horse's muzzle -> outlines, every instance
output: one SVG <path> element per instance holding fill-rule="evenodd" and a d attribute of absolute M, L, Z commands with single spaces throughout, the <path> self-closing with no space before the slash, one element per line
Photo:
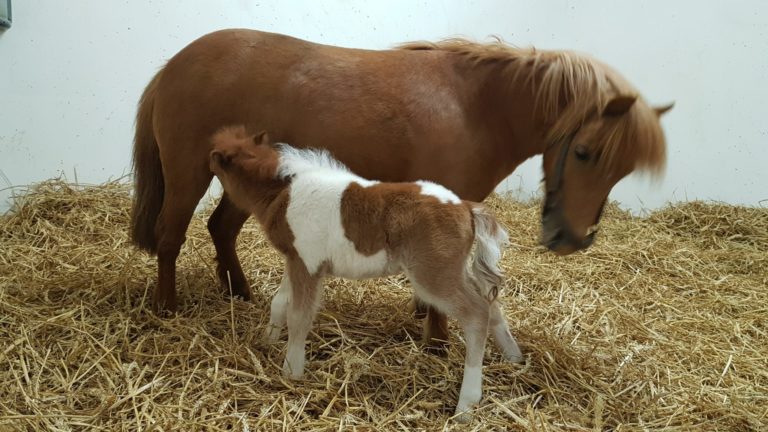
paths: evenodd
<path fill-rule="evenodd" d="M 572 233 L 568 227 L 551 229 L 550 231 L 545 228 L 542 236 L 541 243 L 551 251 L 559 255 L 567 255 L 580 250 L 586 249 L 594 242 L 594 238 L 597 231 L 595 230 L 591 232 L 581 239 L 576 238 Z"/>
<path fill-rule="evenodd" d="M 599 220 L 600 214 L 592 227 L 587 231 L 586 235 L 576 235 L 571 228 L 564 216 L 562 211 L 559 206 L 553 206 L 546 202 L 542 214 L 542 232 L 541 243 L 551 251 L 559 255 L 567 255 L 577 251 L 585 249 L 592 245 L 597 231 L 596 225 Z"/>

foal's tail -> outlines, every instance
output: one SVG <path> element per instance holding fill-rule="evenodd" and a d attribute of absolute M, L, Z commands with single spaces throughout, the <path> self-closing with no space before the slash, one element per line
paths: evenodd
<path fill-rule="evenodd" d="M 152 122 L 155 96 L 162 73 L 161 69 L 147 86 L 140 100 L 136 120 L 133 154 L 134 186 L 134 193 L 131 217 L 131 241 L 139 248 L 153 254 L 157 253 L 157 240 L 155 234 L 155 225 L 162 206 L 164 194 L 164 181 L 158 146 L 154 134 Z"/>
<path fill-rule="evenodd" d="M 475 205 L 472 209 L 475 233 L 476 249 L 472 266 L 472 275 L 478 284 L 482 294 L 492 302 L 498 295 L 499 288 L 503 283 L 503 276 L 498 264 L 502 256 L 503 249 L 509 242 L 507 233 L 494 217 L 482 205 Z"/>

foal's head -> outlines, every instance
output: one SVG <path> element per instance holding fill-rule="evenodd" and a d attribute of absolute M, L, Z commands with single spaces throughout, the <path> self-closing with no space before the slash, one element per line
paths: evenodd
<path fill-rule="evenodd" d="M 260 189 L 266 185 L 271 185 L 277 181 L 277 169 L 279 162 L 278 152 L 272 144 L 266 132 L 262 132 L 258 134 L 248 134 L 243 126 L 220 129 L 212 138 L 212 147 L 209 160 L 209 168 L 219 179 L 224 189 L 236 203 L 244 207 L 251 207 L 246 205 L 251 196 L 258 195 L 264 192 Z"/>
<path fill-rule="evenodd" d="M 564 255 L 586 248 L 592 243 L 601 214 L 609 193 L 617 182 L 635 170 L 647 170 L 659 174 L 663 169 L 665 161 L 665 140 L 658 118 L 673 106 L 652 108 L 634 94 L 619 94 L 611 97 L 601 106 L 575 121 L 576 117 L 568 119 L 568 113 L 556 124 L 545 151 L 543 164 L 545 176 L 546 196 L 542 214 L 542 244 L 557 254 Z"/>

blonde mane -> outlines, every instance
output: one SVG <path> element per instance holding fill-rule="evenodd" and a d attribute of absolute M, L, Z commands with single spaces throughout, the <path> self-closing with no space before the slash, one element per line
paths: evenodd
<path fill-rule="evenodd" d="M 637 100 L 630 110 L 602 133 L 595 145 L 600 145 L 601 157 L 599 161 L 600 168 L 609 171 L 619 165 L 634 161 L 634 168 L 658 174 L 663 171 L 666 158 L 666 145 L 656 112 L 639 95 L 636 89 L 619 74 L 608 66 L 586 55 L 570 51 L 550 51 L 510 46 L 497 37 L 494 42 L 483 44 L 459 38 L 452 38 L 437 42 L 412 42 L 399 45 L 397 49 L 410 50 L 438 50 L 454 53 L 464 57 L 475 65 L 490 63 L 502 64 L 512 84 L 521 79 L 535 91 L 535 110 L 539 110 L 551 127 L 546 136 L 550 143 L 566 137 L 575 131 L 592 116 L 601 112 L 612 97 L 619 95 L 637 95 Z"/>

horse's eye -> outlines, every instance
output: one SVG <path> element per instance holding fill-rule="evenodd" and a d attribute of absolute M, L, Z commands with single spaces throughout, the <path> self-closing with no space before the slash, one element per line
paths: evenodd
<path fill-rule="evenodd" d="M 589 152 L 588 152 L 586 147 L 582 145 L 577 145 L 575 148 L 575 155 L 578 160 L 583 161 L 588 161 L 590 158 Z"/>

